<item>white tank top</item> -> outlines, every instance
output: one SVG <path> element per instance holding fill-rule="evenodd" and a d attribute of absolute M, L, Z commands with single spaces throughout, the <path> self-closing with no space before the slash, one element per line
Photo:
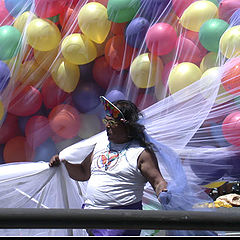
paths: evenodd
<path fill-rule="evenodd" d="M 139 146 L 140 145 L 133 141 L 123 144 L 109 144 L 109 140 L 104 140 L 97 144 L 93 153 L 93 158 L 91 166 L 91 176 L 88 182 L 85 204 L 85 209 L 97 208 L 100 209 L 108 208 L 121 205 L 129 205 L 141 201 L 142 199 L 144 187 L 147 181 L 145 177 L 141 173 L 137 166 L 137 160 L 139 156 L 144 150 L 144 148 Z"/>

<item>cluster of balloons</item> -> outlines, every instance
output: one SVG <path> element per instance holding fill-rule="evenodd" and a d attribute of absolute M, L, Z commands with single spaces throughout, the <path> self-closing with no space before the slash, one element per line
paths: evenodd
<path fill-rule="evenodd" d="M 216 104 L 225 104 L 222 95 L 231 97 L 231 101 L 235 101 L 238 107 L 237 97 L 240 93 L 240 40 L 240 13 L 236 10 L 240 9 L 240 2 L 235 0 L 73 0 L 0 0 L 0 119 L 2 124 L 0 130 L 1 158 L 4 163 L 19 161 L 48 161 L 50 157 L 64 147 L 82 139 L 90 137 L 103 129 L 101 122 L 103 111 L 100 105 L 99 96 L 105 94 L 113 101 L 122 98 L 131 99 L 141 110 L 185 88 L 206 76 L 214 77 L 219 68 L 219 58 L 227 60 Z M 217 119 L 210 119 L 206 124 L 213 126 L 210 135 L 215 137 L 215 143 L 220 146 L 222 144 L 240 146 L 240 127 L 239 123 L 240 111 L 226 111 Z"/>

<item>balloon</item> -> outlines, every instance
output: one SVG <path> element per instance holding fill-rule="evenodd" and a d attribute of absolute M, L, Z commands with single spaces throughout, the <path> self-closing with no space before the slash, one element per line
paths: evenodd
<path fill-rule="evenodd" d="M 208 69 L 214 67 L 216 67 L 218 65 L 217 58 L 217 56 L 218 58 L 217 53 L 213 52 L 210 52 L 206 54 L 202 59 L 200 66 L 201 71 L 204 72 Z"/>
<path fill-rule="evenodd" d="M 157 23 L 150 27 L 146 35 L 146 43 L 148 48 L 150 52 L 156 55 L 163 55 L 167 54 L 171 52 L 175 46 L 177 39 L 177 34 L 175 30 L 172 26 L 167 23 Z"/>
<path fill-rule="evenodd" d="M 91 2 L 93 3 L 88 3 L 83 6 L 80 10 L 78 16 L 78 18 L 79 26 L 81 30 L 88 38 L 97 43 L 103 43 L 105 40 L 109 32 L 111 27 L 111 23 L 108 19 L 107 10 L 102 4 L 95 2 Z"/>
<path fill-rule="evenodd" d="M 4 0 L 5 6 L 8 11 L 11 15 L 15 17 L 21 12 L 29 11 L 32 5 L 33 1 L 31 0 Z"/>
<path fill-rule="evenodd" d="M 81 126 L 80 117 L 79 118 L 79 113 L 76 108 L 66 104 L 62 104 L 53 108 L 48 117 L 50 125 L 53 131 L 58 135 L 66 139 L 70 139 L 76 136 L 77 136 L 79 130 Z"/>
<path fill-rule="evenodd" d="M 236 57 L 240 55 L 240 40 L 239 42 L 240 34 L 240 25 L 239 25 L 232 27 L 225 31 L 220 40 L 219 48 L 221 52 L 225 57 L 229 58 Z"/>
<path fill-rule="evenodd" d="M 35 149 L 48 139 L 48 138 L 52 136 L 53 134 L 50 127 L 49 123 L 48 118 L 45 117 L 40 115 L 38 115 L 31 117 L 27 122 L 25 128 L 25 134 L 27 141 L 32 148 Z"/>
<path fill-rule="evenodd" d="M 106 44 L 105 49 L 105 56 L 106 60 L 111 67 L 116 70 L 119 71 L 123 69 L 127 69 L 130 65 L 132 59 L 133 53 L 133 48 L 127 45 L 125 41 L 124 36 L 118 35 L 109 39 Z"/>
<path fill-rule="evenodd" d="M 172 7 L 174 11 L 178 17 L 181 17 L 184 11 L 194 2 L 196 1 L 194 0 L 183 0 L 185 1 L 179 0 L 172 0 Z"/>
<path fill-rule="evenodd" d="M 12 138 L 21 135 L 21 132 L 18 124 L 18 120 L 16 116 L 9 113 L 7 113 L 6 117 L 2 125 L 1 124 L 0 133 L 1 131 L 0 138 L 0 144 L 4 144 Z"/>
<path fill-rule="evenodd" d="M 7 64 L 1 61 L 0 62 L 0 93 L 2 93 L 7 86 L 9 82 L 10 78 L 10 70 Z"/>
<path fill-rule="evenodd" d="M 224 120 L 222 124 L 222 131 L 225 138 L 229 143 L 238 146 L 240 146 L 240 120 L 240 111 L 235 111 L 231 113 L 224 119 Z"/>
<path fill-rule="evenodd" d="M 217 6 L 213 3 L 209 1 L 197 1 L 193 3 L 192 3 L 183 13 L 180 19 L 180 22 L 183 27 L 190 30 L 197 32 L 199 32 L 200 28 L 204 22 L 205 22 L 210 19 L 219 17 L 218 16 L 218 10 Z"/>
<path fill-rule="evenodd" d="M 0 164 L 4 164 L 5 163 L 4 160 L 3 155 L 4 145 L 2 145 L 4 144 L 0 145 Z"/>
<path fill-rule="evenodd" d="M 235 11 L 230 18 L 230 20 L 229 21 L 231 26 L 235 26 L 240 25 L 240 9 L 239 9 Z"/>
<path fill-rule="evenodd" d="M 61 35 L 59 30 L 55 24 L 51 21 L 50 20 L 37 18 L 37 19 L 32 20 L 27 27 L 26 36 L 27 34 L 27 40 L 28 44 L 32 46 L 35 49 L 41 51 L 49 51 L 55 48 L 59 45 L 61 39 Z"/>
<path fill-rule="evenodd" d="M 26 25 L 26 24 L 35 19 L 37 19 L 37 17 L 34 13 L 27 11 L 23 13 L 15 19 L 13 26 L 17 29 L 22 33 L 23 32 Z"/>
<path fill-rule="evenodd" d="M 60 89 L 56 84 L 52 78 L 53 77 L 48 77 L 44 82 L 42 86 L 41 92 L 43 100 L 44 105 L 49 109 L 51 109 L 56 106 L 64 102 L 65 100 L 69 95 L 69 94 Z"/>
<path fill-rule="evenodd" d="M 239 94 L 240 90 L 240 58 L 234 58 L 225 63 L 224 68 L 223 78 L 221 80 L 223 86 L 228 93 L 233 94 Z"/>
<path fill-rule="evenodd" d="M 129 24 L 126 29 L 125 36 L 126 41 L 131 47 L 138 48 L 142 47 L 145 37 L 146 34 L 150 25 L 149 21 L 144 18 L 140 17 L 133 19 Z"/>
<path fill-rule="evenodd" d="M 12 26 L 11 26 L 5 25 L 7 26 L 1 26 L 0 29 L 0 60 L 8 60 L 16 56 L 20 49 L 20 44 L 21 34 L 19 30 Z"/>
<path fill-rule="evenodd" d="M 108 2 L 110 0 L 90 0 L 87 2 L 96 2 L 100 3 L 107 8 Z"/>
<path fill-rule="evenodd" d="M 176 49 L 180 49 L 178 50 L 176 50 L 176 59 L 177 59 L 179 63 L 184 62 L 191 62 L 195 64 L 199 64 L 201 62 L 202 58 L 201 52 L 197 45 L 191 40 L 182 36 L 180 36 L 177 41 L 176 44 Z"/>
<path fill-rule="evenodd" d="M 225 139 L 223 135 L 222 129 L 222 125 L 221 124 L 211 123 L 210 126 L 211 126 L 210 129 L 211 134 L 216 143 L 217 143 L 218 147 L 226 147 L 230 145 Z"/>
<path fill-rule="evenodd" d="M 56 155 L 58 152 L 55 144 L 51 139 L 47 139 L 46 141 L 41 144 L 41 145 L 36 148 L 35 153 L 34 160 L 32 160 L 36 162 L 38 161 L 42 161 L 49 162 L 52 156 Z"/>
<path fill-rule="evenodd" d="M 202 74 L 201 69 L 200 71 L 199 67 L 192 63 L 186 62 L 182 63 L 181 63 L 175 66 L 170 73 L 169 78 L 168 85 L 169 83 L 169 90 L 171 94 L 173 94 L 178 91 L 190 85 L 201 78 Z"/>
<path fill-rule="evenodd" d="M 63 58 L 59 58 L 61 59 L 57 59 L 54 63 L 51 70 L 51 75 L 57 86 L 67 93 L 74 91 L 79 81 L 80 76 L 80 72 L 78 66 L 73 64 L 69 62 Z"/>
<path fill-rule="evenodd" d="M 32 160 L 34 156 L 34 151 L 31 147 L 27 142 L 26 138 L 22 136 L 18 136 L 11 139 L 6 143 L 3 154 L 5 163 L 20 162 L 27 162 Z"/>
<path fill-rule="evenodd" d="M 99 97 L 102 94 L 98 86 L 92 82 L 85 82 L 83 83 L 78 85 L 78 86 L 72 95 L 73 101 L 77 109 L 82 113 L 88 112 L 92 110 L 97 107 L 100 102 Z"/>
<path fill-rule="evenodd" d="M 138 95 L 138 96 L 136 100 L 136 105 L 140 111 L 141 111 L 157 102 L 157 100 L 154 95 L 151 94 L 141 93 L 139 94 Z"/>
<path fill-rule="evenodd" d="M 33 114 L 39 110 L 41 106 L 42 102 L 42 98 L 41 94 L 37 89 L 32 86 L 26 85 L 25 87 L 22 86 L 18 86 L 18 87 L 14 89 L 8 109 L 8 112 L 18 116 L 29 116 Z"/>
<path fill-rule="evenodd" d="M 115 80 L 117 75 L 119 75 L 119 72 L 118 72 L 111 67 L 107 62 L 104 56 L 98 58 L 94 61 L 93 70 L 92 68 L 93 76 L 93 77 L 97 84 L 103 88 L 103 89 L 107 89 L 109 86 L 112 80 L 114 81 Z"/>
<path fill-rule="evenodd" d="M 35 0 L 35 13 L 41 18 L 47 18 L 55 16 L 62 13 L 63 12 L 68 8 L 68 4 L 69 0 L 60 0 L 62 1 L 56 0 Z"/>
<path fill-rule="evenodd" d="M 223 19 L 224 21 L 228 22 L 230 18 L 235 11 L 240 8 L 240 2 L 235 0 L 222 0 L 219 5 L 219 18 Z"/>
<path fill-rule="evenodd" d="M 147 88 L 155 86 L 157 82 L 157 81 L 161 81 L 161 76 L 163 68 L 163 64 L 160 58 L 156 56 L 152 55 L 148 53 L 144 53 L 136 57 L 132 63 L 130 69 L 130 74 L 131 78 L 135 85 L 139 88 Z"/>
<path fill-rule="evenodd" d="M 99 118 L 95 115 L 91 114 L 80 114 L 81 124 L 81 126 L 77 135 L 83 139 L 84 139 L 88 138 L 100 132 L 101 128 L 101 122 Z"/>
<path fill-rule="evenodd" d="M 22 64 L 20 66 L 18 74 L 16 78 L 16 80 L 22 83 L 35 86 L 41 82 L 46 76 L 47 73 L 45 69 L 41 68 L 35 60 L 29 60 L 31 61 L 26 61 Z"/>
<path fill-rule="evenodd" d="M 71 34 L 66 37 L 63 41 L 61 45 L 61 50 L 63 55 L 70 63 L 78 65 L 86 64 L 94 60 L 97 56 L 97 51 L 96 47 L 92 41 L 84 35 L 82 34 L 74 33 L 76 34 Z"/>
<path fill-rule="evenodd" d="M 0 3 L 0 22 L 2 26 L 5 25 L 11 25 L 14 20 L 14 19 L 9 13 L 5 6 L 4 1 L 1 0 Z"/>
<path fill-rule="evenodd" d="M 51 67 L 51 66 L 53 63 L 58 54 L 58 48 L 56 48 L 49 51 L 39 51 L 35 49 L 34 50 L 34 58 L 35 60 L 41 68 L 46 70 L 47 72 Z"/>
<path fill-rule="evenodd" d="M 110 32 L 116 35 L 122 35 L 126 32 L 125 31 L 127 24 L 126 22 L 122 23 L 116 23 L 112 22 Z"/>
<path fill-rule="evenodd" d="M 108 2 L 107 11 L 109 20 L 113 21 L 111 22 L 121 23 L 130 21 L 136 14 L 140 6 L 140 0 L 109 0 Z"/>
<path fill-rule="evenodd" d="M 220 39 L 223 34 L 227 29 L 229 26 L 229 24 L 223 20 L 219 19 L 210 19 L 203 23 L 203 24 L 200 29 L 199 34 L 199 39 L 201 43 L 208 51 L 217 52 L 218 52 Z"/>
<path fill-rule="evenodd" d="M 112 90 L 108 93 L 106 94 L 106 98 L 110 100 L 112 102 L 119 100 L 126 100 L 126 98 L 124 94 L 122 94 L 124 93 L 116 89 L 114 89 Z"/>

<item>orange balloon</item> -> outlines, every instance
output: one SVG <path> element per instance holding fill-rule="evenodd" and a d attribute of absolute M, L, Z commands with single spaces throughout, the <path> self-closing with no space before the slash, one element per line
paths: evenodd
<path fill-rule="evenodd" d="M 65 138 L 66 139 L 70 139 L 78 135 L 78 131 L 79 131 L 81 125 L 79 113 L 77 109 L 70 105 L 66 104 L 61 104 L 53 108 L 48 117 L 50 125 L 50 126 L 55 133 L 61 137 Z"/>
<path fill-rule="evenodd" d="M 9 140 L 4 147 L 3 156 L 5 163 L 20 162 L 25 162 L 30 161 L 33 159 L 34 155 L 34 151 L 27 142 L 26 138 L 22 136 L 18 136 Z"/>
<path fill-rule="evenodd" d="M 124 36 L 120 35 L 116 35 L 108 40 L 105 47 L 105 56 L 106 60 L 110 66 L 114 69 L 119 71 L 123 69 L 127 69 L 130 66 L 132 58 L 133 58 L 133 48 L 126 44 Z"/>
<path fill-rule="evenodd" d="M 113 34 L 118 35 L 124 35 L 126 27 L 128 22 L 118 23 L 112 22 L 111 28 L 110 30 Z"/>

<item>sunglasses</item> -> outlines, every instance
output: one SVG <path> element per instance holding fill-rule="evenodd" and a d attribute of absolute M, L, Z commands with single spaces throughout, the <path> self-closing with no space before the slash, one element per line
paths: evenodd
<path fill-rule="evenodd" d="M 107 120 L 105 117 L 104 119 L 102 119 L 103 124 L 106 124 L 104 125 L 109 124 L 111 126 L 117 126 L 119 124 L 116 120 L 112 119 Z"/>

